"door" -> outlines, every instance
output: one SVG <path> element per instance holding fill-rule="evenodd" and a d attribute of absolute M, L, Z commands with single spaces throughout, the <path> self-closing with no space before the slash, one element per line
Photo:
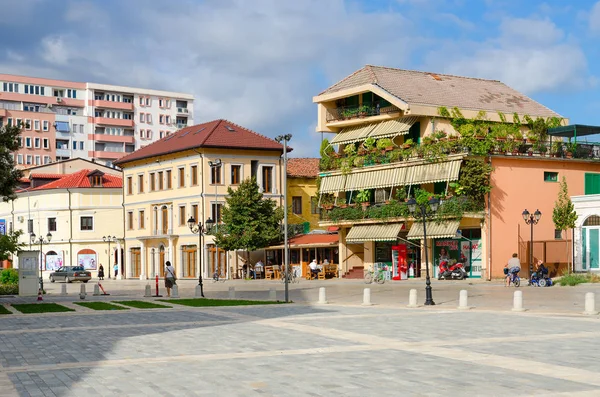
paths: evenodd
<path fill-rule="evenodd" d="M 183 251 L 184 259 L 184 277 L 196 278 L 196 274 L 195 269 L 196 271 L 196 246 L 186 246 Z"/>
<path fill-rule="evenodd" d="M 219 278 L 225 278 L 227 273 L 226 264 L 226 252 L 222 249 L 218 247 L 219 254 L 217 260 L 217 255 L 215 255 L 215 249 L 213 245 L 210 250 L 210 277 L 212 277 L 218 269 Z"/>
<path fill-rule="evenodd" d="M 168 214 L 168 210 L 166 206 L 163 206 L 161 210 L 162 214 L 162 234 L 164 235 L 168 234 L 169 226 Z"/>
<path fill-rule="evenodd" d="M 159 249 L 159 262 L 158 267 L 159 265 L 159 277 L 164 278 L 165 268 L 165 261 L 166 263 L 165 254 L 165 247 L 161 245 Z"/>
<path fill-rule="evenodd" d="M 585 232 L 587 232 L 587 237 L 584 241 L 584 243 L 587 243 L 586 256 L 586 262 L 590 270 L 600 268 L 599 261 L 600 257 L 599 242 L 600 232 L 598 228 L 585 228 Z"/>
<path fill-rule="evenodd" d="M 139 248 L 133 248 L 131 252 L 132 272 L 132 277 L 139 277 L 141 273 L 141 249 Z"/>

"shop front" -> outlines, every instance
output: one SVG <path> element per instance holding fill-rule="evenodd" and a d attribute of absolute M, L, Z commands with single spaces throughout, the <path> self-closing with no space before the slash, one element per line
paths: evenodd
<path fill-rule="evenodd" d="M 469 278 L 480 278 L 482 266 L 481 263 L 482 258 L 481 245 L 481 229 L 464 229 L 460 232 L 457 232 L 452 238 L 434 238 L 433 249 L 434 278 L 439 276 L 439 266 L 441 261 L 446 260 L 452 263 L 463 263 Z"/>

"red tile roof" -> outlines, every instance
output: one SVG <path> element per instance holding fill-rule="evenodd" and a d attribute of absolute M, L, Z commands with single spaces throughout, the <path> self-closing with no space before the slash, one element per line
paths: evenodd
<path fill-rule="evenodd" d="M 47 174 L 37 173 L 34 173 L 30 174 L 30 179 L 59 179 L 65 176 L 65 174 Z"/>
<path fill-rule="evenodd" d="M 289 177 L 310 178 L 316 178 L 319 173 L 319 158 L 289 158 L 287 165 L 287 174 Z"/>
<path fill-rule="evenodd" d="M 30 179 L 26 178 L 27 177 L 23 177 L 19 179 L 19 182 L 24 183 L 29 183 L 31 182 Z"/>
<path fill-rule="evenodd" d="M 119 165 L 133 161 L 202 147 L 243 149 L 250 149 L 269 150 L 283 152 L 283 146 L 272 139 L 223 119 L 219 119 L 213 121 L 184 128 L 162 139 L 144 147 L 115 161 L 114 164 Z"/>
<path fill-rule="evenodd" d="M 61 175 L 61 178 L 57 180 L 31 190 L 39 191 L 40 190 L 55 189 L 78 188 L 92 188 L 88 175 L 94 172 L 99 172 L 96 170 L 91 170 L 85 169 L 72 174 L 65 175 Z M 122 178 L 108 174 L 104 174 L 102 177 L 102 188 L 122 188 Z"/>
<path fill-rule="evenodd" d="M 297 236 L 292 238 L 288 240 L 289 245 L 300 245 L 321 244 L 319 245 L 328 244 L 333 245 L 339 243 L 339 236 L 336 232 L 336 234 L 308 234 Z"/>

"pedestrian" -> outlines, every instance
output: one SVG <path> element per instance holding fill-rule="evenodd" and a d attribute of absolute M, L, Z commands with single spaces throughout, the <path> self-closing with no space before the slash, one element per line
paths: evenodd
<path fill-rule="evenodd" d="M 165 265 L 165 287 L 167 291 L 167 297 L 171 297 L 171 290 L 176 283 L 176 281 L 175 270 L 170 261 L 166 261 Z"/>
<path fill-rule="evenodd" d="M 104 280 L 104 269 L 102 264 L 100 262 L 98 270 L 98 276 L 99 280 Z"/>
<path fill-rule="evenodd" d="M 114 274 L 115 280 L 118 274 L 118 265 L 115 263 L 113 267 L 114 273 Z"/>
<path fill-rule="evenodd" d="M 506 282 L 506 287 L 510 286 L 511 278 L 513 273 L 517 273 L 519 272 L 521 267 L 519 258 L 517 253 L 513 253 L 511 258 L 510 258 L 505 266 Z"/>

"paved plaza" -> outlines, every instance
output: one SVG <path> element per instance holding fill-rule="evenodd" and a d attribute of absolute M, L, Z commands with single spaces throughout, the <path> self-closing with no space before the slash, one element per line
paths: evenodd
<path fill-rule="evenodd" d="M 77 309 L 74 313 L 38 314 L 13 314 L 0 316 L 0 396 L 409 396 L 599 396 L 600 380 L 598 373 L 600 317 L 582 315 L 584 292 L 594 292 L 595 286 L 536 288 L 521 288 L 528 312 L 511 312 L 513 288 L 487 283 L 434 283 L 435 307 L 406 308 L 409 288 L 418 288 L 420 303 L 423 299 L 422 283 L 371 285 L 373 306 L 361 306 L 364 283 L 340 280 L 294 284 L 289 291 L 294 304 L 239 307 L 191 308 L 175 305 L 171 308 L 101 312 L 73 305 L 80 284 L 69 285 L 69 297 L 59 297 L 60 284 L 49 284 L 45 301 L 55 301 Z M 283 285 L 272 282 L 229 282 L 206 285 L 206 295 L 227 298 L 229 287 L 234 286 L 239 297 L 268 299 L 268 289 L 276 285 L 281 299 Z M 145 282 L 118 280 L 104 283 L 112 294 L 108 297 L 89 297 L 85 300 L 111 300 L 127 296 L 142 299 Z M 471 310 L 457 310 L 458 290 L 469 289 Z M 329 304 L 317 305 L 318 287 L 327 287 Z M 182 297 L 192 297 L 194 283 L 180 281 Z"/>

